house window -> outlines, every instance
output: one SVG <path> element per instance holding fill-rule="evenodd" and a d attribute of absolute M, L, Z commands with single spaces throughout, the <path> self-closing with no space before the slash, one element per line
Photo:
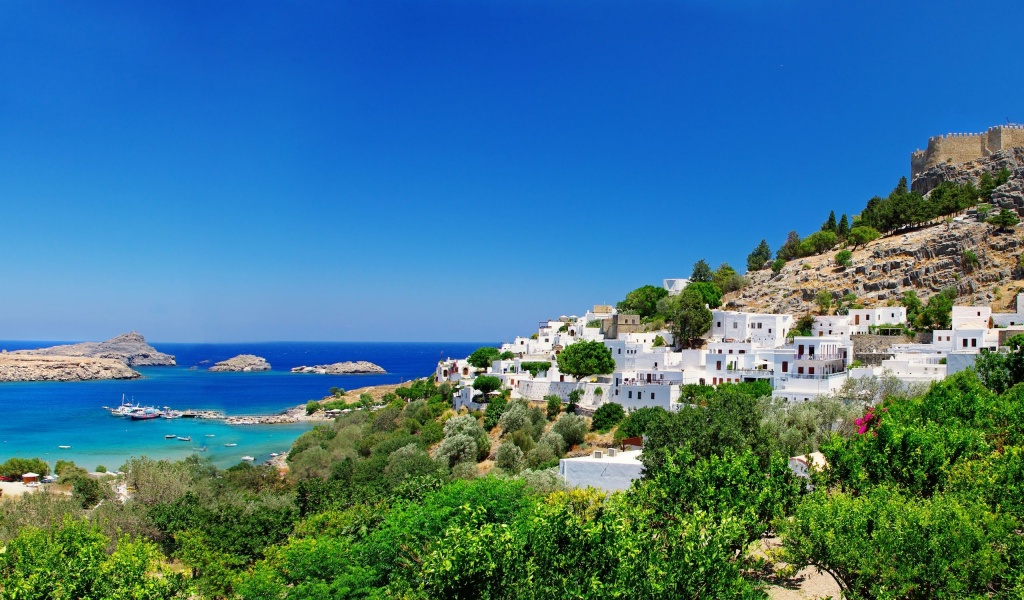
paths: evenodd
<path fill-rule="evenodd" d="M 963 339 L 962 342 L 963 342 L 963 346 L 965 349 L 968 345 L 968 343 L 967 339 Z"/>
<path fill-rule="evenodd" d="M 813 367 L 809 367 L 808 372 L 808 374 L 813 375 L 815 371 L 815 368 Z"/>
<path fill-rule="evenodd" d="M 782 367 L 781 369 L 783 373 L 789 372 L 788 371 L 788 361 L 783 361 L 782 363 Z"/>
<path fill-rule="evenodd" d="M 733 329 L 737 329 L 738 327 L 738 323 L 734 321 L 733 324 Z"/>
<path fill-rule="evenodd" d="M 757 329 L 762 329 L 762 323 L 757 323 Z"/>
<path fill-rule="evenodd" d="M 716 327 L 721 327 L 721 322 L 717 322 L 716 325 Z"/>
<path fill-rule="evenodd" d="M 628 393 L 628 397 L 631 398 L 632 398 L 632 391 L 629 391 Z"/>
<path fill-rule="evenodd" d="M 745 354 L 745 350 L 742 349 L 737 352 L 740 354 Z"/>
<path fill-rule="evenodd" d="M 717 362 L 716 369 L 719 370 L 721 370 L 722 361 L 720 360 L 718 361 Z"/>
<path fill-rule="evenodd" d="M 977 347 L 977 339 L 972 339 L 971 342 L 971 346 L 973 347 Z"/>
<path fill-rule="evenodd" d="M 804 372 L 804 367 L 800 366 L 798 369 L 797 373 L 799 374 L 803 374 Z"/>
<path fill-rule="evenodd" d="M 728 353 L 731 354 L 733 354 L 733 349 L 729 349 Z"/>

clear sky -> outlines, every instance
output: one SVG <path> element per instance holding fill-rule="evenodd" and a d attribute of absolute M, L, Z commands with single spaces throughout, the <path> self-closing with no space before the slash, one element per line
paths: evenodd
<path fill-rule="evenodd" d="M 805 236 L 819 227 L 830 211 L 856 213 L 873 194 L 886 194 L 909 169 L 909 154 L 937 133 L 982 131 L 1007 120 L 1024 123 L 1024 81 L 1020 76 L 1022 2 L 742 0 L 606 1 L 527 0 L 312 2 L 52 2 L 4 0 L 0 13 L 0 339 L 103 339 L 134 328 L 156 341 L 343 340 L 505 340 L 535 330 L 538 321 L 617 301 L 635 287 L 689 274 L 696 259 L 740 267 L 762 236 L 775 249 L 793 228 Z"/>

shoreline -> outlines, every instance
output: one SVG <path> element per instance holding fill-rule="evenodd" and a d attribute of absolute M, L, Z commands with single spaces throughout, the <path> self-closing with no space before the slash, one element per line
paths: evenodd
<path fill-rule="evenodd" d="M 291 424 L 303 422 L 332 422 L 335 417 L 319 412 L 310 415 L 306 415 L 306 404 L 300 404 L 275 414 L 267 415 L 247 415 L 229 416 L 224 419 L 226 425 L 264 425 Z M 368 394 L 378 403 L 386 394 L 392 393 L 397 389 L 405 386 L 410 382 L 394 384 L 384 384 L 359 388 L 348 391 L 340 398 L 355 401 L 363 394 Z M 326 396 L 317 401 L 322 405 L 324 402 L 339 399 L 333 396 Z"/>

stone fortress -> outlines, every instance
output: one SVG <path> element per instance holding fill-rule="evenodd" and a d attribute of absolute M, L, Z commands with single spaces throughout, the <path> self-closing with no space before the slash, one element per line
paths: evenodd
<path fill-rule="evenodd" d="M 913 179 L 928 169 L 943 163 L 960 164 L 976 160 L 1006 149 L 1024 146 L 1024 125 L 1009 124 L 990 127 L 985 133 L 950 133 L 940 136 L 931 137 L 925 150 L 917 150 L 911 154 L 911 173 Z"/>

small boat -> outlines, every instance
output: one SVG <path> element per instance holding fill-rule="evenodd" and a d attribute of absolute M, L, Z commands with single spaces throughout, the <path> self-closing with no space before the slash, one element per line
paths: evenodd
<path fill-rule="evenodd" d="M 236 447 L 237 445 L 237 443 L 225 443 L 224 446 L 227 447 Z"/>
<path fill-rule="evenodd" d="M 191 436 L 184 437 L 178 436 L 177 435 L 177 440 L 191 442 L 192 440 Z"/>
<path fill-rule="evenodd" d="M 205 437 L 215 437 L 215 434 L 205 434 Z"/>
<path fill-rule="evenodd" d="M 130 413 L 129 417 L 133 420 L 148 420 L 161 417 L 163 413 L 155 408 L 151 407 L 147 407 Z"/>
<path fill-rule="evenodd" d="M 276 457 L 280 456 L 280 454 L 275 452 L 271 453 L 270 454 L 271 457 Z"/>
<path fill-rule="evenodd" d="M 209 448 L 205 445 L 200 448 L 199 449 L 200 452 L 206 452 L 208 449 Z"/>
<path fill-rule="evenodd" d="M 250 462 L 254 462 L 255 460 L 255 458 L 251 456 L 243 456 L 241 460 L 243 461 Z"/>
<path fill-rule="evenodd" d="M 173 439 L 177 437 L 175 434 L 168 434 L 164 436 L 164 439 Z"/>
<path fill-rule="evenodd" d="M 59 445 L 58 448 L 63 449 L 69 449 L 72 447 L 69 445 Z"/>

